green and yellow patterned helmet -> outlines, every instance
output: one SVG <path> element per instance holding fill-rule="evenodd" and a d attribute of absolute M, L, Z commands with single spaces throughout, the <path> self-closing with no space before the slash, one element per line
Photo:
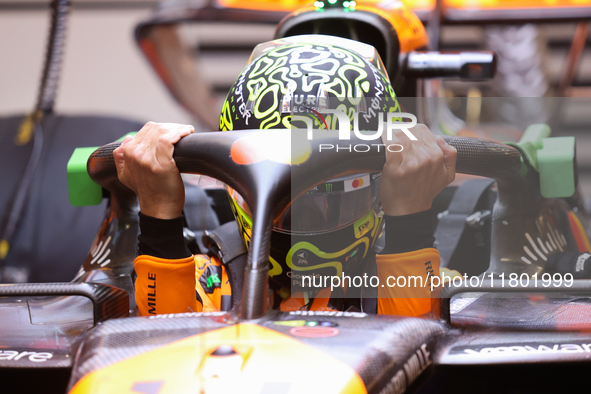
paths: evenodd
<path fill-rule="evenodd" d="M 379 56 L 373 47 L 359 42 L 331 36 L 307 35 L 290 37 L 261 44 L 255 48 L 249 62 L 227 95 L 220 119 L 220 130 L 275 129 L 290 129 L 295 107 L 309 108 L 307 115 L 313 115 L 321 110 L 320 105 L 329 105 L 352 116 L 355 111 L 359 114 L 359 129 L 375 130 L 378 124 L 378 113 L 400 111 L 394 92 Z M 356 175 L 332 180 L 316 187 L 294 201 L 280 219 L 275 223 L 271 239 L 270 276 L 283 287 L 300 290 L 302 276 L 356 275 L 363 269 L 363 261 L 372 254 L 372 249 L 382 229 L 382 214 L 379 196 L 380 173 Z M 233 209 L 244 239 L 248 246 L 252 221 L 250 208 L 234 190 L 229 190 Z M 336 129 L 337 118 L 319 116 L 315 120 L 320 128 Z"/>
<path fill-rule="evenodd" d="M 372 46 L 355 41 L 337 37 L 317 35 L 305 35 L 285 38 L 258 45 L 251 56 L 250 61 L 230 90 L 224 103 L 220 120 L 220 130 L 291 128 L 291 116 L 294 104 L 309 104 L 313 98 L 324 98 L 333 103 L 338 101 L 351 109 L 359 109 L 359 100 L 364 97 L 365 112 L 375 111 L 390 112 L 399 109 L 394 92 L 379 56 Z M 390 108 L 384 111 L 384 104 Z"/>

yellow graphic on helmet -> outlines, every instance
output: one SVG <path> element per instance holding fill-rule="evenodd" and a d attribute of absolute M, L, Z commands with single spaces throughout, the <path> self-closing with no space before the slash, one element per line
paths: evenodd
<path fill-rule="evenodd" d="M 286 260 L 287 265 L 294 271 L 306 271 L 315 270 L 328 267 L 333 267 L 336 271 L 336 275 L 340 277 L 342 274 L 343 267 L 341 261 L 333 261 L 305 267 L 294 266 L 292 263 L 292 259 L 294 251 L 307 250 L 324 260 L 327 260 L 340 257 L 346 254 L 360 244 L 365 244 L 365 250 L 362 258 L 364 258 L 368 251 L 370 242 L 369 238 L 365 237 L 358 240 L 346 248 L 334 253 L 328 253 L 320 251 L 320 249 L 314 245 L 308 242 L 300 242 L 294 245 L 289 251 Z"/>
<path fill-rule="evenodd" d="M 237 221 L 241 236 L 248 250 L 250 243 L 252 227 L 252 220 L 248 214 L 240 207 L 234 199 L 230 199 L 232 208 Z M 271 267 L 269 271 L 269 276 L 272 277 L 279 275 L 283 272 L 281 265 L 274 259 L 269 255 L 269 260 L 271 264 Z"/>
<path fill-rule="evenodd" d="M 365 216 L 354 223 L 354 233 L 356 238 L 359 238 L 368 233 L 375 225 L 374 212 L 372 211 Z"/>

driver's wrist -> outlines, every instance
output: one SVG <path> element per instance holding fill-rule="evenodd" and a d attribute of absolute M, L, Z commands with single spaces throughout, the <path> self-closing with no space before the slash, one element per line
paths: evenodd
<path fill-rule="evenodd" d="M 420 213 L 431 210 L 432 202 L 426 203 L 418 201 L 391 201 L 387 201 L 386 205 L 384 200 L 382 203 L 383 210 L 385 215 L 394 217 L 401 216 L 411 215 Z"/>
<path fill-rule="evenodd" d="M 183 217 L 179 215 L 178 217 L 168 220 L 151 217 L 140 211 L 139 216 L 140 233 L 138 237 L 138 255 L 148 255 L 165 259 L 180 259 L 188 257 L 192 255 L 185 243 L 183 233 Z"/>
<path fill-rule="evenodd" d="M 379 254 L 395 254 L 408 252 L 433 247 L 434 241 L 435 221 L 431 210 L 428 210 L 420 212 L 401 216 L 384 216 L 385 226 L 385 247 Z"/>
<path fill-rule="evenodd" d="M 142 201 L 140 198 L 140 211 L 146 216 L 153 218 L 165 220 L 169 220 L 177 218 L 182 215 L 182 210 L 183 204 L 169 203 L 154 203 L 154 201 Z"/>

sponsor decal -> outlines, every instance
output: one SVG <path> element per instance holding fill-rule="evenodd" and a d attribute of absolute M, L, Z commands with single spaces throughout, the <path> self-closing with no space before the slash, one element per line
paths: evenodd
<path fill-rule="evenodd" d="M 431 261 L 427 261 L 429 262 L 424 263 L 426 275 L 427 275 L 427 280 L 432 282 L 432 278 L 434 275 L 434 273 Z"/>
<path fill-rule="evenodd" d="M 302 251 L 298 251 L 296 254 L 298 261 L 298 265 L 301 266 L 306 266 L 309 264 L 308 261 L 308 253 L 304 250 L 300 250 Z"/>
<path fill-rule="evenodd" d="M 157 381 L 153 382 L 138 382 L 133 385 L 132 390 L 133 391 L 138 393 L 147 394 L 158 394 L 164 382 L 162 381 Z"/>
<path fill-rule="evenodd" d="M 308 322 L 305 320 L 289 320 L 285 321 L 274 321 L 273 324 L 276 325 L 286 326 L 293 327 L 299 327 L 303 326 Z"/>
<path fill-rule="evenodd" d="M 247 108 L 246 103 L 243 97 L 243 88 L 245 79 L 247 74 L 243 73 L 240 77 L 239 81 L 237 82 L 237 86 L 235 92 L 235 96 L 237 99 L 235 105 L 238 105 L 239 112 L 244 119 L 245 117 L 245 122 L 248 126 L 248 121 L 252 114 Z M 246 69 L 250 68 L 250 66 Z M 257 89 L 258 91 L 258 84 Z"/>
<path fill-rule="evenodd" d="M 374 212 L 370 212 L 365 216 L 354 223 L 354 229 L 355 237 L 358 239 L 362 237 L 375 227 L 375 221 Z"/>
<path fill-rule="evenodd" d="M 591 255 L 588 253 L 583 253 L 577 258 L 576 265 L 576 272 L 579 272 L 584 270 L 584 265 L 586 261 Z"/>
<path fill-rule="evenodd" d="M 281 321 L 274 321 L 273 324 L 276 325 L 286 326 L 293 327 L 300 327 L 304 326 L 313 327 L 336 327 L 339 325 L 333 322 L 327 321 L 318 321 L 296 320 L 283 320 Z"/>
<path fill-rule="evenodd" d="M 349 192 L 360 189 L 371 186 L 370 185 L 370 174 L 366 174 L 358 178 L 350 179 L 344 181 L 344 190 L 345 192 Z"/>
<path fill-rule="evenodd" d="M 148 271 L 148 288 L 151 290 L 148 290 L 148 313 L 154 315 L 156 315 L 156 275 L 155 273 L 149 273 Z"/>
<path fill-rule="evenodd" d="M 147 317 L 153 319 L 179 318 L 188 317 L 215 317 L 226 316 L 227 312 L 220 311 L 222 312 L 189 312 L 185 313 L 165 314 L 161 314 Z"/>
<path fill-rule="evenodd" d="M 90 266 L 97 265 L 102 268 L 109 264 L 112 261 L 106 257 L 110 256 L 111 250 L 108 246 L 112 238 L 111 236 L 107 236 L 106 240 L 102 240 L 97 243 L 98 239 L 95 239 L 94 244 L 91 248 L 90 253 L 92 257 L 90 262 Z"/>
<path fill-rule="evenodd" d="M 291 315 L 302 316 L 321 316 L 342 317 L 364 318 L 368 315 L 366 313 L 356 312 L 352 312 L 330 311 L 293 311 L 288 313 Z"/>
<path fill-rule="evenodd" d="M 213 274 L 207 278 L 207 287 L 211 287 L 215 285 L 219 285 L 221 284 L 221 280 L 219 279 L 219 275 L 216 273 Z"/>
<path fill-rule="evenodd" d="M 0 351 L 0 361 L 15 361 L 15 362 L 20 360 L 25 361 L 30 361 L 34 363 L 42 363 L 52 359 L 54 355 L 54 351 L 32 351 L 16 349 L 4 349 Z"/>
<path fill-rule="evenodd" d="M 339 330 L 333 327 L 317 326 L 311 326 L 307 325 L 300 327 L 294 327 L 289 330 L 289 333 L 294 336 L 300 337 L 313 338 L 322 338 L 331 337 L 335 336 L 339 334 Z"/>
<path fill-rule="evenodd" d="M 485 293 L 466 293 L 459 297 L 453 298 L 450 304 L 450 314 L 454 314 L 460 312 L 471 304 L 483 295 Z"/>
<path fill-rule="evenodd" d="M 205 270 L 198 280 L 205 292 L 209 294 L 213 293 L 215 289 L 221 287 L 221 280 L 220 278 L 222 274 L 222 267 L 214 265 L 209 265 Z"/>
<path fill-rule="evenodd" d="M 420 348 L 415 352 L 403 366 L 394 376 L 382 391 L 382 392 L 392 394 L 402 394 L 423 371 L 432 364 L 431 354 L 427 348 L 427 344 L 422 344 Z"/>
<path fill-rule="evenodd" d="M 515 355 L 538 354 L 584 353 L 591 353 L 591 342 L 575 341 L 566 343 L 545 342 L 495 344 L 494 346 L 486 345 L 464 346 L 457 346 L 450 349 L 449 355 Z"/>
<path fill-rule="evenodd" d="M 304 250 L 302 250 L 297 252 L 297 257 L 301 259 L 307 259 L 308 257 L 308 255 L 306 251 Z"/>

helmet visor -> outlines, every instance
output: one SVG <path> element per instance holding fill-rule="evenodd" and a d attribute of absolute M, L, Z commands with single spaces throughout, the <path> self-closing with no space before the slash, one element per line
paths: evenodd
<path fill-rule="evenodd" d="M 315 234 L 333 231 L 347 226 L 360 219 L 376 208 L 380 202 L 380 185 L 381 173 L 373 173 L 371 174 L 359 174 L 348 177 L 337 178 L 317 186 L 306 193 L 292 201 L 286 210 L 274 224 L 274 231 L 292 234 Z M 230 197 L 247 215 L 252 216 L 252 213 L 248 205 L 241 195 L 231 188 L 227 187 Z"/>
<path fill-rule="evenodd" d="M 275 230 L 294 234 L 309 234 L 333 231 L 349 225 L 358 220 L 374 209 L 379 203 L 379 183 L 382 173 L 360 174 L 349 177 L 335 179 L 317 186 L 303 195 L 294 200 L 275 225 Z"/>

